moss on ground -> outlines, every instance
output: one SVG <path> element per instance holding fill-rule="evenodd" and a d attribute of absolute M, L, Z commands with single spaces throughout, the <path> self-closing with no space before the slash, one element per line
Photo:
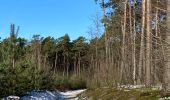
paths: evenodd
<path fill-rule="evenodd" d="M 82 94 L 81 93 L 80 98 L 82 98 L 86 97 L 87 99 L 88 100 L 159 100 L 160 96 L 160 91 L 156 90 L 144 89 L 124 89 L 120 90 L 113 88 L 99 88 L 92 90 L 88 90 Z"/>

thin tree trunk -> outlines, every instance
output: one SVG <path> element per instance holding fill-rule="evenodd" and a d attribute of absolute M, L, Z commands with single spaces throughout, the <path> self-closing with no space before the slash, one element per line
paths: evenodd
<path fill-rule="evenodd" d="M 65 60 L 66 58 L 64 53 L 64 59 L 63 66 L 64 64 L 63 68 L 64 67 L 63 73 L 63 77 L 65 77 L 65 73 L 66 69 Z"/>
<path fill-rule="evenodd" d="M 69 74 L 69 56 L 67 55 L 69 55 L 67 51 L 66 65 L 67 75 L 68 78 Z"/>
<path fill-rule="evenodd" d="M 46 53 L 45 56 L 43 58 L 43 69 L 45 69 L 46 65 Z"/>
<path fill-rule="evenodd" d="M 135 16 L 136 12 L 135 14 L 135 9 L 133 10 L 134 12 L 134 26 L 133 24 L 134 29 L 133 40 L 133 77 L 134 85 L 136 85 L 136 14 Z"/>
<path fill-rule="evenodd" d="M 131 67 L 130 66 L 129 69 L 130 77 L 131 75 L 134 82 L 134 76 L 135 75 L 131 74 L 131 72 L 133 68 L 132 67 L 134 67 L 133 65 L 134 53 L 133 49 L 134 51 L 133 47 L 134 49 L 133 41 L 133 34 L 132 29 L 133 31 L 132 20 L 132 8 L 130 4 L 129 7 L 129 20 L 130 26 L 129 24 L 130 36 L 130 47 L 129 52 L 131 53 L 131 57 L 129 62 L 131 62 Z"/>
<path fill-rule="evenodd" d="M 78 65 L 78 76 L 80 76 L 81 71 L 80 67 L 81 69 L 81 63 L 80 52 L 79 52 Z"/>
<path fill-rule="evenodd" d="M 140 31 L 142 31 L 141 35 L 140 48 L 139 64 L 138 71 L 138 84 L 141 84 L 142 82 L 142 69 L 143 71 L 145 66 L 144 61 L 144 51 L 145 53 L 144 41 L 145 27 L 145 22 L 146 16 L 145 12 L 146 14 L 146 0 L 142 0 L 142 30 Z"/>
<path fill-rule="evenodd" d="M 57 66 L 58 56 L 56 52 L 55 63 L 54 72 L 55 70 L 54 75 L 57 71 Z"/>
<path fill-rule="evenodd" d="M 158 16 L 159 14 L 158 8 L 157 8 L 156 9 L 156 13 L 155 18 L 156 20 L 155 25 L 156 23 L 155 31 L 155 35 L 156 39 L 155 44 L 155 54 L 153 55 L 154 57 L 154 64 L 153 68 L 154 66 L 153 70 L 154 68 L 153 73 L 153 80 L 154 84 L 158 82 L 157 71 L 158 64 L 157 66 L 158 62 L 158 58 L 159 60 L 158 54 L 159 56 L 158 49 L 159 49 L 158 44 L 158 30 L 159 22 L 158 24 L 159 18 Z M 157 7 L 158 7 L 158 0 L 157 1 Z"/>
<path fill-rule="evenodd" d="M 122 30 L 123 37 L 122 48 L 122 57 L 121 66 L 120 79 L 120 83 L 122 81 L 123 77 L 124 70 L 126 70 L 125 67 L 126 64 L 125 63 L 126 58 L 125 57 L 125 46 L 126 44 L 125 43 L 126 31 L 127 17 L 127 6 L 128 0 L 125 0 L 124 9 L 124 20 Z"/>
<path fill-rule="evenodd" d="M 146 42 L 146 86 L 149 87 L 151 86 L 151 45 L 152 37 L 151 39 L 152 27 L 152 23 L 151 19 L 152 21 L 151 16 L 152 12 L 151 11 L 151 0 L 147 0 L 147 27 Z"/>
<path fill-rule="evenodd" d="M 165 69 L 164 72 L 165 70 L 164 80 L 165 84 L 164 82 L 164 91 L 170 93 L 170 30 L 169 32 L 170 28 L 170 0 L 167 0 L 167 31 L 165 36 L 165 40 L 167 43 L 168 44 L 164 46 L 166 46 L 165 49 Z"/>
<path fill-rule="evenodd" d="M 102 0 L 102 7 L 104 19 L 104 31 L 105 45 L 105 69 L 106 73 L 105 71 L 106 76 L 105 81 L 107 85 L 108 71 L 108 38 L 106 28 L 106 13 L 104 3 L 105 3 L 104 0 Z"/>

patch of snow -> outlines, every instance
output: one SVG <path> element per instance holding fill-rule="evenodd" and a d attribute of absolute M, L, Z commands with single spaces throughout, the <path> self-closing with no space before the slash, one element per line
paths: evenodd
<path fill-rule="evenodd" d="M 21 96 L 21 100 L 64 100 L 64 99 L 61 94 L 58 93 L 60 92 L 54 91 L 33 91 L 29 93 L 29 94 L 22 97 Z"/>
<path fill-rule="evenodd" d="M 127 90 L 127 89 L 123 91 L 128 92 L 132 90 Z"/>
<path fill-rule="evenodd" d="M 170 97 L 166 97 L 164 98 L 159 98 L 159 100 L 170 100 Z"/>
<path fill-rule="evenodd" d="M 84 92 L 85 91 L 87 90 L 85 89 L 83 90 L 77 90 L 64 92 L 60 92 L 61 96 L 62 94 L 65 99 L 70 99 L 68 98 L 72 99 L 70 98 L 75 98 L 74 100 L 77 100 L 76 97 L 80 94 Z"/>
<path fill-rule="evenodd" d="M 71 100 L 78 100 L 78 97 L 77 96 L 87 90 L 85 89 L 83 90 L 76 90 L 63 92 L 55 91 L 46 91 L 48 90 L 44 91 L 34 90 L 35 91 L 28 92 L 28 94 L 20 98 L 21 97 L 15 96 L 9 96 L 1 100 L 66 100 L 64 99 Z"/>
<path fill-rule="evenodd" d="M 143 88 L 147 87 L 144 85 L 118 85 L 118 89 L 132 89 Z M 151 86 L 151 89 L 154 90 L 162 90 L 162 85 L 158 85 L 154 86 Z"/>
<path fill-rule="evenodd" d="M 133 89 L 145 87 L 145 85 L 118 85 L 118 88 L 126 88 Z"/>
<path fill-rule="evenodd" d="M 8 97 L 1 99 L 4 100 L 20 100 L 20 97 L 16 96 L 8 96 Z"/>

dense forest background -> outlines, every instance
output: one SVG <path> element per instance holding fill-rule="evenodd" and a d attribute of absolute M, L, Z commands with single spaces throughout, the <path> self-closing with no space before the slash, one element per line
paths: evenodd
<path fill-rule="evenodd" d="M 10 37 L 0 41 L 0 86 L 1 96 L 12 94 L 15 95 L 20 94 L 35 89 L 58 89 L 63 90 L 68 89 L 89 88 L 93 88 L 106 86 L 115 87 L 122 85 L 143 85 L 147 87 L 168 84 L 168 79 L 164 78 L 164 72 L 168 76 L 167 66 L 170 66 L 167 63 L 167 55 L 169 54 L 167 34 L 168 32 L 166 21 L 168 13 L 167 14 L 168 1 L 164 0 L 110 0 L 106 1 L 102 0 L 95 0 L 101 7 L 103 14 L 102 18 L 99 17 L 97 13 L 93 20 L 93 25 L 88 32 L 92 38 L 88 42 L 86 38 L 81 36 L 75 40 L 71 41 L 68 34 L 66 34 L 62 37 L 56 39 L 52 37 L 42 37 L 39 35 L 34 35 L 30 41 L 24 38 L 17 37 L 19 31 L 19 27 L 17 27 L 12 23 L 10 27 Z M 104 32 L 101 32 L 101 25 L 102 23 Z M 169 91 L 167 87 L 169 85 L 165 85 L 165 90 Z"/>

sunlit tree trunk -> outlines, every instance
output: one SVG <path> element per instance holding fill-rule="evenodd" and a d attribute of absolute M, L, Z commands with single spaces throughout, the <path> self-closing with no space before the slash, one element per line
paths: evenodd
<path fill-rule="evenodd" d="M 106 28 L 106 13 L 105 8 L 104 4 L 105 6 L 104 2 L 105 4 L 104 0 L 102 0 L 101 2 L 102 6 L 103 14 L 104 19 L 103 17 L 104 28 L 104 32 L 105 46 L 105 72 L 106 70 L 105 74 L 106 76 L 105 81 L 107 85 L 108 75 L 108 65 L 109 67 L 108 62 L 108 56 L 109 58 L 108 53 L 108 38 Z"/>
<path fill-rule="evenodd" d="M 153 56 L 154 57 L 153 62 L 154 60 L 153 71 L 153 82 L 155 85 L 158 81 L 157 72 L 159 65 L 158 66 L 159 59 L 158 61 L 159 57 L 159 52 L 158 54 L 159 51 L 158 38 L 159 37 L 158 34 L 159 18 L 159 13 L 158 8 L 157 8 L 156 7 L 155 21 L 156 19 L 155 24 L 156 24 L 155 29 L 155 48 L 154 52 L 155 52 Z M 158 7 L 158 1 L 158 0 L 156 2 L 156 6 Z"/>
<path fill-rule="evenodd" d="M 125 67 L 126 64 L 125 63 L 126 58 L 124 57 L 126 57 L 125 54 L 125 48 L 126 42 L 125 44 L 126 32 L 127 16 L 127 6 L 128 0 L 125 0 L 124 7 L 124 19 L 122 29 L 122 34 L 123 38 L 122 43 L 122 56 L 121 67 L 120 71 L 121 69 L 120 76 L 120 83 L 122 81 L 123 77 L 124 70 L 126 70 Z"/>
<path fill-rule="evenodd" d="M 151 0 L 147 0 L 147 4 L 146 2 L 147 8 L 147 14 L 146 12 L 147 16 L 147 26 L 145 27 L 147 27 L 146 31 L 147 29 L 146 40 L 146 86 L 149 87 L 151 86 L 151 45 L 152 47 L 151 43 L 152 39 L 151 33 L 152 35 L 152 19 L 151 15 L 152 17 L 151 6 Z"/>
<path fill-rule="evenodd" d="M 164 75 L 165 80 L 164 78 L 165 84 L 164 83 L 165 92 L 166 92 L 170 93 L 170 30 L 169 32 L 170 28 L 170 0 L 167 0 L 167 31 L 165 36 L 165 40 L 167 43 L 167 45 L 165 45 L 165 71 L 164 69 L 165 73 L 165 77 Z"/>
<path fill-rule="evenodd" d="M 133 63 L 133 81 L 135 86 L 136 84 L 136 16 L 135 9 L 133 10 L 134 16 L 134 21 L 133 30 L 134 28 L 133 37 L 133 57 L 132 55 Z"/>

